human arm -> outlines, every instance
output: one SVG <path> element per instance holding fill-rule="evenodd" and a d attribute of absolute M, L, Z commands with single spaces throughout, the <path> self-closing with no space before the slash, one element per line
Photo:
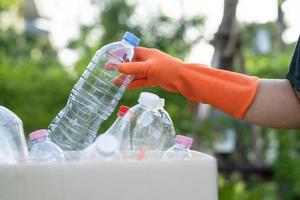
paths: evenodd
<path fill-rule="evenodd" d="M 281 128 L 300 128 L 300 97 L 299 93 L 300 89 L 300 37 L 299 37 L 290 65 L 289 70 L 286 76 L 286 79 L 261 79 L 258 88 L 256 96 L 253 102 L 249 108 L 245 116 L 245 119 L 253 123 L 261 125 L 266 127 Z"/>
<path fill-rule="evenodd" d="M 300 128 L 300 104 L 299 100 L 298 93 L 294 91 L 293 87 L 291 85 L 289 80 L 285 79 L 260 79 L 256 95 L 254 99 L 246 113 L 244 119 L 252 123 L 266 127 L 275 128 Z"/>
<path fill-rule="evenodd" d="M 129 88 L 145 87 L 150 86 L 159 86 L 171 92 L 178 92 L 189 99 L 195 101 L 209 104 L 221 110 L 238 119 L 244 119 L 250 122 L 267 127 L 280 128 L 291 128 L 300 127 L 300 106 L 298 101 L 288 80 L 262 79 L 232 72 L 221 70 L 211 68 L 205 65 L 199 64 L 185 63 L 162 52 L 154 49 L 141 48 L 137 48 L 135 52 L 136 56 L 135 62 L 122 64 L 118 67 L 120 71 L 127 74 L 133 74 L 135 77 L 134 81 L 129 85 Z"/>

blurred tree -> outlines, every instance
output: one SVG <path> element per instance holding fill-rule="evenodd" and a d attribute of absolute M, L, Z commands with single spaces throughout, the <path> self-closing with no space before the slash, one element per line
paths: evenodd
<path fill-rule="evenodd" d="M 15 24 L 9 24 L 2 16 L 3 13 L 15 18 L 22 24 L 23 18 L 20 1 L 11 1 L 5 0 L 3 5 L 1 0 L 0 19 L 4 23 L 0 23 L 0 89 L 1 93 L 0 100 L 0 104 L 7 107 L 16 113 L 23 121 L 26 133 L 41 128 L 47 128 L 49 124 L 59 110 L 65 103 L 72 85 L 74 84 L 74 80 L 66 73 L 58 61 L 56 53 L 47 39 L 31 32 L 28 32 L 21 28 L 16 27 Z M 8 26 L 1 26 L 8 23 Z M 12 7 L 16 9 L 11 10 Z"/>
<path fill-rule="evenodd" d="M 260 182 L 260 180 L 256 180 L 246 181 L 237 173 L 234 173 L 227 178 L 223 177 L 225 176 L 220 175 L 218 181 L 220 197 L 221 200 L 272 200 L 276 200 L 277 198 L 276 192 L 277 188 L 276 184 L 275 183 L 270 181 L 270 182 L 261 183 L 257 186 L 257 182 Z"/>
<path fill-rule="evenodd" d="M 61 67 L 52 67 L 43 69 L 37 64 L 29 60 L 22 65 L 12 66 L 2 62 L 0 64 L 0 89 L 1 93 L 0 100 L 0 104 L 14 111 L 23 121 L 26 133 L 42 128 L 47 128 L 52 119 L 55 117 L 61 107 L 65 105 L 71 86 L 75 83 Z"/>
<path fill-rule="evenodd" d="M 240 29 L 237 25 L 235 15 L 238 0 L 224 0 L 224 12 L 222 21 L 213 41 L 215 48 L 215 52 L 212 65 L 223 69 L 238 71 L 244 73 L 248 72 L 251 74 L 267 78 L 284 78 L 290 61 L 294 45 L 288 47 L 282 40 L 282 34 L 285 28 L 281 6 L 284 1 L 278 1 L 278 18 L 276 22 L 271 22 L 264 24 L 248 24 Z M 275 178 L 279 183 L 273 188 L 273 192 L 278 192 L 280 199 L 299 199 L 299 194 L 297 188 L 299 176 L 298 171 L 294 167 L 298 165 L 299 159 L 299 151 L 294 148 L 292 144 L 299 141 L 293 132 L 289 131 L 280 131 L 279 143 L 280 148 L 280 152 L 274 172 L 271 167 L 266 164 L 266 155 L 278 150 L 276 146 L 267 148 L 263 148 L 269 141 L 265 138 L 271 133 L 272 129 L 262 129 L 255 126 L 230 120 L 232 122 L 226 125 L 220 124 L 223 120 L 219 116 L 214 114 L 215 110 L 212 115 L 208 120 L 216 119 L 217 123 L 211 122 L 213 127 L 221 126 L 220 135 L 225 135 L 228 127 L 232 126 L 238 134 L 237 135 L 236 151 L 231 155 L 218 153 L 218 161 L 221 172 L 230 177 L 234 171 L 238 171 L 243 175 L 243 179 L 250 183 L 250 177 L 258 177 L 257 181 L 264 185 L 269 183 L 262 179 L 271 180 Z M 234 188 L 238 183 L 230 185 L 220 190 L 220 196 L 226 199 L 234 199 L 235 193 Z M 262 199 L 264 195 L 258 193 L 250 198 L 252 194 L 245 191 L 238 199 Z M 294 158 L 290 158 L 292 151 L 295 156 Z M 291 177 L 285 175 L 290 171 Z M 276 136 L 273 140 L 277 141 Z M 289 164 L 280 164 L 287 162 Z M 292 141 L 290 137 L 294 138 Z"/>
<path fill-rule="evenodd" d="M 284 20 L 284 13 L 282 9 L 282 7 L 283 3 L 287 0 L 277 0 L 277 18 L 276 22 L 277 38 L 277 49 L 281 51 L 285 50 L 285 44 L 282 37 L 283 33 L 284 32 L 286 28 L 286 24 Z"/>
<path fill-rule="evenodd" d="M 236 19 L 236 11 L 238 0 L 224 0 L 224 8 L 223 17 L 221 23 L 217 32 L 212 42 L 215 48 L 215 50 L 212 62 L 212 66 L 224 69 L 233 71 L 234 61 L 235 56 L 240 49 L 239 47 L 240 43 L 240 34 Z"/>
<path fill-rule="evenodd" d="M 298 200 L 300 197 L 300 170 L 298 169 L 300 162 L 300 151 L 299 147 L 300 141 L 300 134 L 299 130 L 289 131 L 280 130 L 278 135 L 279 137 L 279 153 L 278 157 L 274 166 L 275 176 L 274 180 L 278 183 L 279 187 L 279 195 L 278 195 L 280 199 L 291 200 Z"/>
<path fill-rule="evenodd" d="M 2 11 L 10 8 L 13 6 L 17 6 L 20 5 L 21 1 L 22 0 L 1 0 L 0 8 L 0 12 L 2 9 Z"/>
<path fill-rule="evenodd" d="M 6 30 L 2 30 L 0 33 L 0 62 L 8 61 L 12 61 L 12 63 L 6 63 L 11 65 L 11 67 L 15 67 L 23 64 L 29 61 L 37 63 L 41 68 L 46 68 L 55 66 L 56 67 L 61 66 L 57 59 L 56 51 L 50 46 L 49 41 L 45 38 L 29 32 L 23 31 L 19 32 L 14 29 L 10 27 Z"/>

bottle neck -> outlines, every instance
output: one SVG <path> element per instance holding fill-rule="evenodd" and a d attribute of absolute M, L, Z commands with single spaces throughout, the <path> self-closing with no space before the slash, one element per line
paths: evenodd
<path fill-rule="evenodd" d="M 126 121 L 126 122 L 130 121 L 132 117 L 132 113 L 128 111 L 123 115 L 118 115 L 118 119 L 121 121 Z"/>
<path fill-rule="evenodd" d="M 48 139 L 47 137 L 41 137 L 43 138 L 39 138 L 37 139 L 31 140 L 31 143 L 34 144 L 42 142 Z"/>
<path fill-rule="evenodd" d="M 150 111 L 155 110 L 158 108 L 151 106 L 139 103 L 140 107 L 145 110 L 152 110 Z"/>
<path fill-rule="evenodd" d="M 190 148 L 190 146 L 180 143 L 177 143 L 176 141 L 175 146 L 177 148 L 183 150 L 189 150 Z"/>
<path fill-rule="evenodd" d="M 123 42 L 126 46 L 135 47 L 135 46 L 131 44 L 131 43 L 124 39 L 122 39 L 121 42 Z"/>
<path fill-rule="evenodd" d="M 117 114 L 118 118 L 117 116 L 117 119 L 121 119 L 127 114 L 125 113 L 123 114 Z"/>

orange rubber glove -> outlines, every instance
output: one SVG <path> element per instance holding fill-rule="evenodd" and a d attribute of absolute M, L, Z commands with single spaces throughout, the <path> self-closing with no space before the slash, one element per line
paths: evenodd
<path fill-rule="evenodd" d="M 238 119 L 242 119 L 255 96 L 259 82 L 258 78 L 223 70 L 214 69 L 202 64 L 197 64 L 185 63 L 178 59 L 170 56 L 156 49 L 140 48 L 135 48 L 135 58 L 134 62 L 120 64 L 118 69 L 121 73 L 134 75 L 134 79 L 127 88 L 131 89 L 150 86 L 159 86 L 171 92 L 179 92 L 190 100 L 209 104 L 225 112 Z"/>

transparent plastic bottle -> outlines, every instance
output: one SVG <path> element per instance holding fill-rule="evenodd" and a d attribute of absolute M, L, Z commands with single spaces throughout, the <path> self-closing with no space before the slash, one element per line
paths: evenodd
<path fill-rule="evenodd" d="M 5 142 L 12 153 L 14 158 L 12 159 L 18 162 L 23 162 L 26 158 L 28 154 L 28 149 L 24 135 L 23 124 L 20 118 L 14 113 L 5 107 L 1 106 L 0 107 L 0 137 L 2 138 L 3 142 Z"/>
<path fill-rule="evenodd" d="M 158 109 L 158 111 L 160 114 L 164 131 L 163 132 L 163 139 L 164 143 L 163 150 L 167 150 L 168 149 L 172 146 L 174 145 L 175 133 L 175 128 L 173 124 L 173 122 L 167 111 L 164 109 L 165 103 L 165 99 L 161 98 L 160 99 Z"/>
<path fill-rule="evenodd" d="M 129 112 L 132 113 L 131 127 L 132 135 L 132 149 L 135 151 L 140 151 L 145 145 L 148 151 L 155 150 L 162 150 L 164 145 L 163 134 L 163 127 L 161 121 L 159 112 L 157 110 L 159 103 L 159 97 L 154 94 L 146 92 L 142 92 L 138 100 L 139 104 L 130 109 Z"/>
<path fill-rule="evenodd" d="M 49 126 L 50 139 L 64 150 L 72 151 L 83 149 L 93 142 L 100 124 L 110 116 L 125 91 L 127 86 L 132 81 L 132 76 L 122 74 L 117 70 L 118 64 L 125 62 L 130 62 L 134 55 L 134 47 L 137 46 L 140 40 L 135 36 L 127 31 L 121 41 L 109 44 L 97 51 L 95 55 L 78 81 L 73 88 L 67 103 L 64 109 L 62 109 Z"/>
<path fill-rule="evenodd" d="M 16 162 L 15 157 L 13 151 L 13 150 L 9 144 L 8 144 L 6 139 L 3 134 L 4 134 L 2 129 L 0 126 L 0 165 L 3 164 L 15 164 Z"/>
<path fill-rule="evenodd" d="M 187 160 L 191 159 L 191 157 L 190 148 L 193 142 L 193 139 L 189 137 L 181 135 L 176 135 L 175 144 L 163 154 L 162 159 L 163 160 Z"/>
<path fill-rule="evenodd" d="M 30 153 L 30 161 L 36 163 L 47 163 L 60 162 L 64 162 L 64 155 L 62 150 L 54 143 L 49 140 L 47 130 L 43 129 L 42 130 L 38 130 L 31 133 L 29 136 L 32 145 Z"/>
<path fill-rule="evenodd" d="M 114 136 L 106 134 L 107 135 L 103 134 L 98 137 L 95 142 L 88 147 L 82 151 L 81 160 L 85 161 L 92 160 L 99 160 L 108 161 L 115 160 L 119 160 L 121 159 L 119 151 L 119 145 L 118 141 Z"/>
<path fill-rule="evenodd" d="M 0 149 L 0 165 L 7 164 L 13 164 L 14 162 L 14 161 L 10 159 L 10 158 L 6 156 L 5 151 L 2 150 L 4 149 Z"/>
<path fill-rule="evenodd" d="M 129 107 L 123 105 L 119 107 L 118 116 L 114 123 L 110 126 L 110 128 L 102 135 L 111 135 L 115 137 L 117 139 L 120 146 L 119 148 L 122 150 L 130 150 L 130 117 L 127 112 L 129 109 Z M 126 118 L 125 116 L 126 114 Z"/>

